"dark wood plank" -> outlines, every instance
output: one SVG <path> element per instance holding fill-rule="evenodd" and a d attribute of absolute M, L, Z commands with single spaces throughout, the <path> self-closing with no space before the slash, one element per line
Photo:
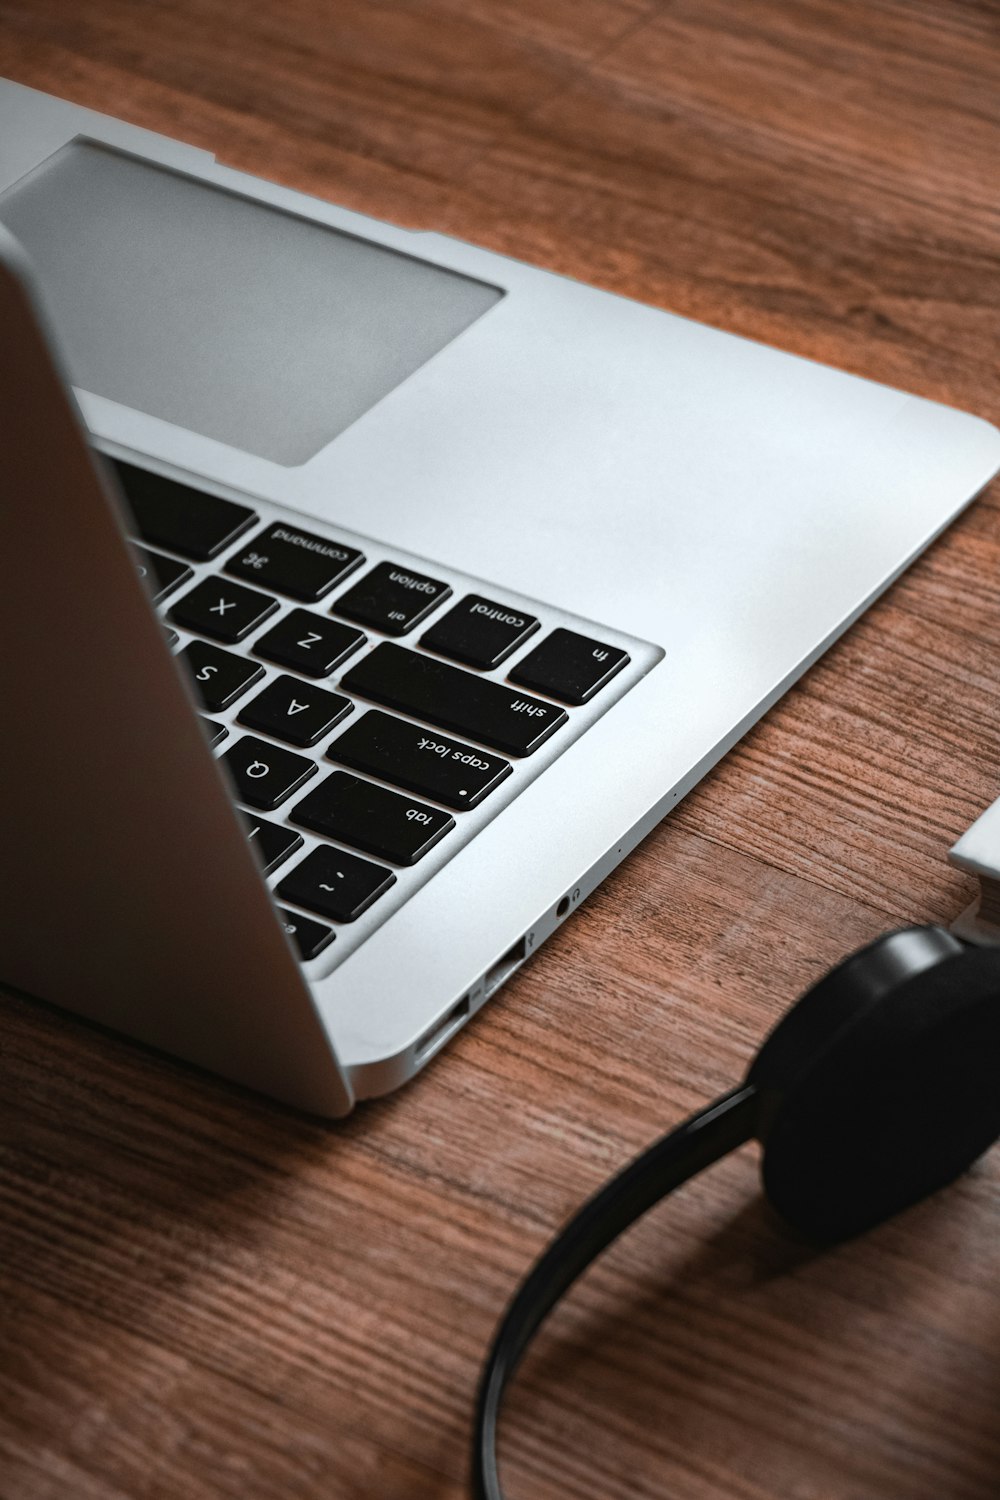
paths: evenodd
<path fill-rule="evenodd" d="M 997 400 L 997 212 L 994 161 L 1000 112 L 1000 54 L 995 6 L 811 0 L 795 6 L 775 0 L 742 7 L 729 0 L 678 0 L 604 56 L 523 123 L 513 124 L 476 171 L 480 190 L 502 210 L 504 242 L 547 253 L 552 225 L 559 224 L 559 267 L 643 299 L 943 399 L 978 407 Z M 536 247 L 531 238 L 536 223 L 545 237 Z"/>
<path fill-rule="evenodd" d="M 523 1268 L 585 1193 L 670 1123 L 735 1080 L 785 1003 L 848 949 L 902 920 L 950 920 L 971 892 L 943 858 L 947 845 L 999 788 L 1000 518 L 996 493 L 981 500 L 648 840 L 414 1086 L 328 1129 L 13 996 L 0 1000 L 0 1494 L 13 1500 L 290 1500 L 334 1496 L 450 1500 L 464 1494 L 468 1421 L 478 1363 L 491 1327 Z M 1000 417 L 999 12 L 985 0 L 582 0 L 342 4 L 0 0 L 0 72 L 209 148 L 230 163 L 390 219 L 442 229 L 666 307 Z M 997 1153 L 947 1193 L 857 1243 L 817 1257 L 782 1235 L 758 1202 L 755 1153 L 745 1150 L 650 1216 L 597 1267 L 541 1336 L 513 1395 L 504 1439 L 511 1496 L 891 1500 L 986 1499 L 1000 1492 L 1000 1305 L 995 1250 L 1000 1224 Z"/>

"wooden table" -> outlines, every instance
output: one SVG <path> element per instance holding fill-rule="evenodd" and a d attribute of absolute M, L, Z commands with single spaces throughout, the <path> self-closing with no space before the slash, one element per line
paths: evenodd
<path fill-rule="evenodd" d="M 783 1006 L 842 953 L 895 923 L 952 919 L 972 890 L 945 862 L 947 846 L 1000 789 L 1000 509 L 996 489 L 967 514 L 643 845 L 415 1085 L 329 1129 L 14 997 L 0 1001 L 0 1489 L 3 1500 L 449 1500 L 464 1493 L 470 1405 L 480 1357 L 499 1310 L 528 1262 L 584 1195 L 666 1126 L 735 1080 Z M 223 161 L 378 216 L 440 230 L 765 341 L 1000 418 L 1000 7 L 991 0 L 281 0 L 0 0 L 0 73 L 214 150 Z M 687 1500 L 949 1500 L 1000 1494 L 1000 1154 L 949 1191 L 857 1243 L 817 1256 L 782 1235 L 758 1199 L 756 1153 L 747 1148 L 650 1216 L 592 1272 L 539 1340 L 512 1397 L 503 1445 L 511 1500 L 675 1496 Z"/>

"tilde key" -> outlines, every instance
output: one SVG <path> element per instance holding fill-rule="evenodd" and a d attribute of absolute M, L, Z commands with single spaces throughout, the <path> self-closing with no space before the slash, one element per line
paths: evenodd
<path fill-rule="evenodd" d="M 277 894 L 287 901 L 335 921 L 344 922 L 354 921 L 381 895 L 395 883 L 396 875 L 385 867 L 326 844 L 313 850 L 277 886 Z"/>

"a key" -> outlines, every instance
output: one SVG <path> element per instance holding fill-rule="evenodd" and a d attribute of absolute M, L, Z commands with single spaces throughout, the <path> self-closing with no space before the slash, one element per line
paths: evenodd
<path fill-rule="evenodd" d="M 420 644 L 435 652 L 481 670 L 491 669 L 499 664 L 539 628 L 538 619 L 520 611 L 476 595 L 468 595 L 456 605 L 421 638 Z"/>
<path fill-rule="evenodd" d="M 381 643 L 341 679 L 344 690 L 471 738 L 510 755 L 525 756 L 534 750 L 569 718 L 562 709 L 389 642 Z"/>
<path fill-rule="evenodd" d="M 509 680 L 573 705 L 583 704 L 594 696 L 630 659 L 626 651 L 558 627 L 536 647 L 509 674 Z"/>
<path fill-rule="evenodd" d="M 360 551 L 301 530 L 287 523 L 276 523 L 257 536 L 227 562 L 226 572 L 306 602 L 317 601 L 365 560 Z"/>
<path fill-rule="evenodd" d="M 412 865 L 430 850 L 456 823 L 450 814 L 366 781 L 348 772 L 336 771 L 294 807 L 290 815 L 294 822 L 324 835 L 400 865 Z"/>
<path fill-rule="evenodd" d="M 185 663 L 204 707 L 211 713 L 223 711 L 265 674 L 259 663 L 233 654 L 206 642 L 193 641 L 179 655 L 177 659 Z"/>
<path fill-rule="evenodd" d="M 240 711 L 239 723 L 302 747 L 311 746 L 332 729 L 353 707 L 349 699 L 283 674 L 268 685 Z"/>
<path fill-rule="evenodd" d="M 316 770 L 314 762 L 284 749 L 251 736 L 244 736 L 220 758 L 220 764 L 226 767 L 233 781 L 237 800 L 263 810 L 273 809 L 300 787 Z"/>
<path fill-rule="evenodd" d="M 447 584 L 424 576 L 389 561 L 377 565 L 333 605 L 334 612 L 393 636 L 404 634 L 418 624 L 437 605 L 449 597 L 451 590 Z"/>
<path fill-rule="evenodd" d="M 513 768 L 507 760 L 378 710 L 369 710 L 339 735 L 327 749 L 328 758 L 461 810 L 476 806 L 508 776 Z"/>
<path fill-rule="evenodd" d="M 309 676 L 325 677 L 367 640 L 362 631 L 302 609 L 294 609 L 253 645 L 256 653 Z"/>
<path fill-rule="evenodd" d="M 210 744 L 213 748 L 228 736 L 228 731 L 226 727 L 207 717 L 201 715 L 201 721 L 205 729 Z"/>
<path fill-rule="evenodd" d="M 204 579 L 178 601 L 170 611 L 170 619 L 183 627 L 229 644 L 239 642 L 278 608 L 277 601 L 271 597 L 219 576 Z"/>
<path fill-rule="evenodd" d="M 285 877 L 276 890 L 282 898 L 335 921 L 344 922 L 354 921 L 397 880 L 395 874 L 384 867 L 329 845 L 313 850 Z"/>
<path fill-rule="evenodd" d="M 248 840 L 255 851 L 265 875 L 269 874 L 304 843 L 302 837 L 296 831 L 244 812 Z"/>
<path fill-rule="evenodd" d="M 133 548 L 138 572 L 146 581 L 154 603 L 158 604 L 193 576 L 193 571 L 186 563 L 135 544 Z"/>
<path fill-rule="evenodd" d="M 253 509 L 118 460 L 110 460 L 113 472 L 123 491 L 138 533 L 143 539 L 199 561 L 214 558 L 253 525 L 257 518 Z"/>
<path fill-rule="evenodd" d="M 289 936 L 296 948 L 300 959 L 305 962 L 314 958 L 334 940 L 335 935 L 332 929 L 312 919 L 299 916 L 283 908 L 278 908 L 278 916 L 284 931 Z"/>

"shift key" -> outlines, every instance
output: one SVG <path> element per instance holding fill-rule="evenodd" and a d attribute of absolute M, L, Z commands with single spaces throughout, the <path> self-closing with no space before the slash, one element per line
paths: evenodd
<path fill-rule="evenodd" d="M 384 641 L 342 678 L 342 689 L 439 727 L 459 733 L 507 754 L 524 757 L 532 752 L 569 718 L 564 710 L 393 643 Z"/>
<path fill-rule="evenodd" d="M 373 708 L 361 716 L 327 748 L 327 758 L 460 810 L 475 807 L 511 773 L 511 764 L 500 757 Z"/>

